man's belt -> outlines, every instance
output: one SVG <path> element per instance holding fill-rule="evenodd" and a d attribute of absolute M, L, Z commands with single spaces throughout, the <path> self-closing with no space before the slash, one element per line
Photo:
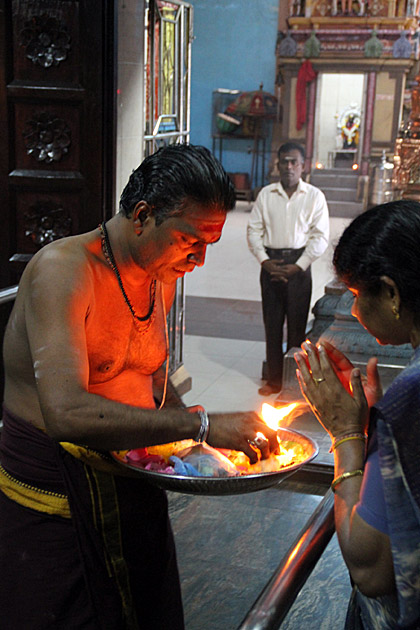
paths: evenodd
<path fill-rule="evenodd" d="M 286 264 L 293 264 L 297 261 L 304 251 L 306 247 L 298 248 L 300 249 L 286 248 L 279 249 L 273 248 L 265 247 L 265 250 L 270 259 L 283 259 Z"/>

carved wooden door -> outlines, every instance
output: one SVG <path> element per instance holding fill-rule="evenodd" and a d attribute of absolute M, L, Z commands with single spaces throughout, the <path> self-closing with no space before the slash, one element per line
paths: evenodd
<path fill-rule="evenodd" d="M 0 187 L 2 230 L 0 269 L 0 287 L 16 284 L 28 259 L 43 245 L 58 238 L 92 229 L 104 218 L 112 215 L 114 171 L 114 35 L 116 31 L 114 0 L 0 0 Z"/>

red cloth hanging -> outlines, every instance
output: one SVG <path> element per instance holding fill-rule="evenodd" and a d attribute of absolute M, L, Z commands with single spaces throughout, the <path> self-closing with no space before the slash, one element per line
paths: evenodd
<path fill-rule="evenodd" d="M 317 74 L 309 60 L 305 60 L 301 65 L 298 74 L 296 88 L 296 106 L 297 110 L 296 129 L 300 130 L 306 122 L 306 84 L 315 79 Z"/>

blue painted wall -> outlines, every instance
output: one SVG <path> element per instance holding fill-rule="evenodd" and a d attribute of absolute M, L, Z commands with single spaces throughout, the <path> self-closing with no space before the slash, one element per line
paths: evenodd
<path fill-rule="evenodd" d="M 191 143 L 200 144 L 212 149 L 212 94 L 215 89 L 224 88 L 245 91 L 257 90 L 262 82 L 265 90 L 274 94 L 275 70 L 275 50 L 278 22 L 278 0 L 189 0 L 194 8 L 194 40 L 192 48 L 191 132 Z M 252 140 L 237 140 L 224 141 L 222 161 L 226 170 L 230 172 L 251 172 L 251 158 L 246 149 L 252 146 Z M 270 158 L 267 154 L 266 164 Z"/>

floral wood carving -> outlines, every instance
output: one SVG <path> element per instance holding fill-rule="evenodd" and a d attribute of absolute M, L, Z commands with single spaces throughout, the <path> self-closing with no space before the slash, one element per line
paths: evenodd
<path fill-rule="evenodd" d="M 64 120 L 57 118 L 51 113 L 46 112 L 42 112 L 34 116 L 32 120 L 27 121 L 23 132 L 23 136 L 28 155 L 32 155 L 37 161 L 44 161 L 48 163 L 60 161 L 64 155 L 68 153 L 71 142 L 71 132 Z"/>
<path fill-rule="evenodd" d="M 21 45 L 26 47 L 26 57 L 31 60 L 34 64 L 38 64 L 44 68 L 48 68 L 52 66 L 56 66 L 67 58 L 68 51 L 70 50 L 70 37 L 66 30 L 65 24 L 60 23 L 57 19 L 44 15 L 39 16 L 33 16 L 31 20 L 25 23 L 24 27 L 20 34 Z"/>
<path fill-rule="evenodd" d="M 53 241 L 71 235 L 72 220 L 67 211 L 54 202 L 47 200 L 36 202 L 24 215 L 24 224 L 25 236 L 30 238 L 33 243 L 41 247 Z"/>

